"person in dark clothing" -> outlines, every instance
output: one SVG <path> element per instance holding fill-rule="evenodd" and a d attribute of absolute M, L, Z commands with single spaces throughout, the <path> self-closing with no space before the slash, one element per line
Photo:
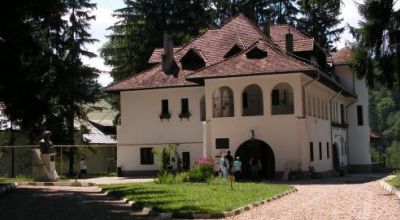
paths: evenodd
<path fill-rule="evenodd" d="M 226 158 L 229 162 L 229 171 L 228 169 L 230 175 L 231 173 L 231 169 L 233 165 L 233 161 L 234 163 L 233 158 L 231 155 L 231 153 L 232 152 L 228 151 L 226 157 Z"/>

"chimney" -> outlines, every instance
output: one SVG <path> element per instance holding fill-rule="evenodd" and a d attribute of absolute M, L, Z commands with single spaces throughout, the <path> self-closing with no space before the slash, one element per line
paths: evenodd
<path fill-rule="evenodd" d="M 266 20 L 264 24 L 263 32 L 266 37 L 270 38 L 270 24 L 269 20 Z"/>
<path fill-rule="evenodd" d="M 290 32 L 289 30 L 289 33 L 286 34 L 286 52 L 291 53 L 293 53 L 293 36 Z"/>
<path fill-rule="evenodd" d="M 164 32 L 163 50 L 162 59 L 162 69 L 164 72 L 168 72 L 170 69 L 174 61 L 173 52 L 173 43 L 171 38 L 168 34 L 167 32 Z"/>

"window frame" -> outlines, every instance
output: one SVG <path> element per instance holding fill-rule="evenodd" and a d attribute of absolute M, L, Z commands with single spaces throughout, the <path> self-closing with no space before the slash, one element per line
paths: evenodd
<path fill-rule="evenodd" d="M 161 102 L 161 114 L 169 114 L 169 103 L 168 99 L 162 99 Z"/>
<path fill-rule="evenodd" d="M 313 146 L 314 148 L 313 143 L 314 142 L 310 142 L 309 146 L 310 150 L 310 161 L 313 162 L 314 160 L 314 151 Z"/>
<path fill-rule="evenodd" d="M 357 105 L 357 125 L 360 126 L 364 126 L 364 121 L 363 110 L 363 106 L 361 105 Z"/>
<path fill-rule="evenodd" d="M 145 148 L 140 148 L 140 164 L 143 165 L 154 165 L 154 157 L 153 148 L 151 147 L 143 147 Z M 151 153 L 149 154 L 149 151 Z M 148 156 L 150 155 L 151 155 L 152 156 Z"/>
<path fill-rule="evenodd" d="M 326 143 L 327 155 L 327 159 L 330 159 L 330 154 L 329 150 L 330 146 L 329 147 L 329 142 Z"/>

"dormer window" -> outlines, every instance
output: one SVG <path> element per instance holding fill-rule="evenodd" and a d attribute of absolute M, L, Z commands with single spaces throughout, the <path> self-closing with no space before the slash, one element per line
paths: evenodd
<path fill-rule="evenodd" d="M 242 52 L 242 47 L 238 46 L 240 45 L 235 44 L 224 56 L 224 58 L 228 58 L 233 56 L 241 52 Z"/>
<path fill-rule="evenodd" d="M 205 67 L 206 64 L 203 58 L 203 57 L 199 51 L 195 49 L 190 49 L 181 59 L 180 61 L 182 65 L 182 69 L 185 70 L 196 70 Z"/>
<path fill-rule="evenodd" d="M 267 57 L 268 54 L 267 51 L 261 50 L 260 48 L 256 47 L 254 47 L 254 48 L 250 50 L 250 51 L 246 53 L 246 57 L 249 59 L 261 59 Z"/>

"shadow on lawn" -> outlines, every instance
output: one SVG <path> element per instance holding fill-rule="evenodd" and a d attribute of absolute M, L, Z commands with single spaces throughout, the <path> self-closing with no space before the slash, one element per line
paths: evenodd
<path fill-rule="evenodd" d="M 51 188 L 46 189 L 38 188 L 19 188 L 16 192 L 7 194 L 0 196 L 0 204 L 1 210 L 0 215 L 0 219 L 40 219 L 44 220 L 49 219 L 66 220 L 75 219 L 79 220 L 94 219 L 104 220 L 109 219 L 143 219 L 149 217 L 142 213 L 136 212 L 127 204 L 119 200 L 115 200 L 96 192 L 82 192 L 71 190 L 56 190 Z"/>

